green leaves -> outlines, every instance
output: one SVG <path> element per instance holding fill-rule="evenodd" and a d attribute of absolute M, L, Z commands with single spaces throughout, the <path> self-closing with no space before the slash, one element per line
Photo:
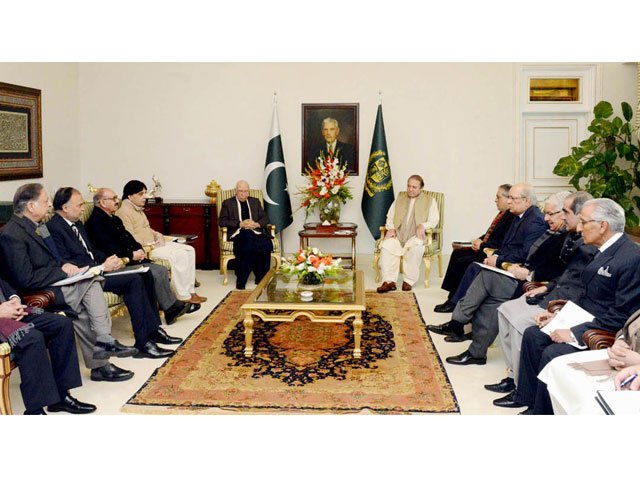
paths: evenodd
<path fill-rule="evenodd" d="M 631 106 L 626 102 L 622 102 L 621 107 L 622 107 L 623 115 L 626 121 L 629 122 L 633 117 L 633 111 Z"/>
<path fill-rule="evenodd" d="M 613 108 L 610 103 L 605 101 L 601 101 L 595 106 L 593 111 L 596 119 L 607 118 L 613 114 Z"/>

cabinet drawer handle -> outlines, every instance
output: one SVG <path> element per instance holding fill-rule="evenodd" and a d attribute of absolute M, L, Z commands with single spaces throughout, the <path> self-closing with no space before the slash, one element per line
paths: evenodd
<path fill-rule="evenodd" d="M 186 212 L 190 211 L 190 208 L 188 207 L 183 207 L 183 211 Z"/>

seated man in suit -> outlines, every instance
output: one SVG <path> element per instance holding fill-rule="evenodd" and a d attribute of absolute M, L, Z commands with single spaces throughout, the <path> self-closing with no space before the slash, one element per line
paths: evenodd
<path fill-rule="evenodd" d="M 108 256 L 115 255 L 131 265 L 143 265 L 149 268 L 152 275 L 156 298 L 160 307 L 164 311 L 164 315 L 167 325 L 171 325 L 182 315 L 200 310 L 200 303 L 183 302 L 177 299 L 171 288 L 167 268 L 161 265 L 149 261 L 143 247 L 135 239 L 124 226 L 120 218 L 115 215 L 119 204 L 118 198 L 113 190 L 106 188 L 99 188 L 93 196 L 94 208 L 89 218 L 85 224 L 85 228 L 91 242 L 97 249 Z"/>
<path fill-rule="evenodd" d="M 499 186 L 495 198 L 495 202 L 498 212 L 486 232 L 471 242 L 471 248 L 463 248 L 452 251 L 446 273 L 443 280 L 441 288 L 449 292 L 447 300 L 443 303 L 435 306 L 434 311 L 438 313 L 452 313 L 456 305 L 450 300 L 457 289 L 468 266 L 474 262 L 482 262 L 486 257 L 484 248 L 499 249 L 515 216 L 508 210 L 508 197 L 511 184 L 504 184 Z"/>
<path fill-rule="evenodd" d="M 504 263 L 511 264 L 517 263 L 521 264 L 526 261 L 529 251 L 534 242 L 544 234 L 548 226 L 540 210 L 537 206 L 537 198 L 532 186 L 526 183 L 520 183 L 512 186 L 508 198 L 509 209 L 515 217 L 506 235 L 501 247 L 483 261 L 487 266 L 502 268 Z M 471 264 L 466 270 L 456 294 L 451 298 L 455 304 L 464 296 L 476 277 L 483 268 L 475 264 Z M 464 325 L 458 321 L 452 320 L 441 325 L 429 325 L 428 329 L 435 333 L 460 338 L 464 337 Z"/>
<path fill-rule="evenodd" d="M 339 167 L 346 165 L 346 171 L 354 174 L 356 162 L 353 145 L 338 140 L 340 132 L 338 120 L 328 117 L 322 120 L 321 130 L 321 134 L 324 140 L 321 144 L 314 145 L 307 151 L 307 162 L 306 168 L 316 169 L 316 161 L 320 158 L 331 159 L 337 159 Z"/>
<path fill-rule="evenodd" d="M 521 289 L 522 284 L 526 281 L 548 281 L 561 275 L 566 265 L 558 259 L 567 234 L 564 218 L 561 214 L 564 199 L 570 192 L 560 192 L 550 196 L 545 203 L 544 210 L 549 229 L 534 242 L 523 265 L 510 264 L 506 262 L 502 262 L 502 268 L 512 274 L 515 278 L 490 270 L 483 270 L 476 277 L 465 295 L 457 304 L 452 316 L 453 320 L 462 324 L 472 323 L 472 343 L 466 351 L 458 355 L 446 358 L 447 363 L 462 365 L 486 363 L 486 352 L 498 334 L 497 306 L 513 298 Z M 446 337 L 444 341 L 459 341 L 459 336 Z"/>
<path fill-rule="evenodd" d="M 528 407 L 524 414 L 548 414 L 553 412 L 546 385 L 537 378 L 538 374 L 553 358 L 577 351 L 585 347 L 581 336 L 589 329 L 594 328 L 615 332 L 620 330 L 634 311 L 640 306 L 640 247 L 624 234 L 625 217 L 623 209 L 613 200 L 602 198 L 586 201 L 579 215 L 578 229 L 582 234 L 585 243 L 597 247 L 598 251 L 593 259 L 585 268 L 581 276 L 584 286 L 584 293 L 576 303 L 595 317 L 593 321 L 581 324 L 569 329 L 556 329 L 548 336 L 536 326 L 526 329 L 523 337 L 519 373 L 519 380 L 514 401 Z M 538 316 L 539 325 L 544 325 L 551 320 L 552 314 Z"/>
<path fill-rule="evenodd" d="M 249 183 L 240 179 L 236 184 L 236 196 L 226 200 L 222 203 L 218 223 L 220 227 L 228 227 L 228 237 L 233 243 L 233 249 L 235 257 L 236 289 L 244 289 L 249 275 L 253 271 L 256 284 L 260 282 L 269 270 L 273 247 L 270 235 L 266 229 L 269 219 L 258 199 L 249 196 Z"/>
<path fill-rule="evenodd" d="M 597 250 L 592 245 L 585 245 L 581 235 L 577 231 L 578 215 L 585 202 L 593 198 L 588 192 L 578 192 L 570 195 L 565 199 L 561 215 L 563 216 L 569 232 L 561 251 L 559 261 L 568 265 L 561 276 L 545 285 L 532 290 L 517 298 L 504 303 L 498 307 L 498 320 L 500 343 L 509 375 L 496 384 L 484 385 L 487 390 L 508 395 L 493 401 L 496 406 L 515 408 L 522 407 L 514 401 L 521 349 L 522 337 L 525 329 L 536 324 L 535 319 L 537 315 L 543 314 L 551 301 L 561 299 L 577 301 L 583 292 L 581 274 Z"/>
<path fill-rule="evenodd" d="M 59 188 L 54 196 L 53 207 L 56 213 L 46 224 L 64 261 L 80 267 L 101 265 L 105 278 L 103 290 L 123 296 L 129 312 L 135 339 L 134 347 L 138 349 L 137 358 L 162 358 L 171 356 L 174 352 L 160 347 L 156 344 L 179 344 L 183 339 L 169 336 L 160 326 L 160 319 L 156 305 L 153 276 L 149 272 L 112 276 L 108 273 L 122 269 L 125 263 L 115 255 L 107 256 L 102 252 L 94 248 L 80 219 L 85 209 L 84 199 L 77 189 L 70 187 Z"/>
<path fill-rule="evenodd" d="M 91 413 L 96 410 L 95 406 L 78 400 L 70 395 L 69 390 L 82 386 L 72 322 L 68 317 L 47 312 L 36 311 L 22 304 L 21 299 L 10 285 L 0 278 L 0 342 L 7 341 L 11 347 L 14 360 L 20 369 L 21 391 L 26 410 L 25 415 L 45 414 L 43 407 L 47 406 L 50 412 L 64 411 L 75 414 Z"/>
<path fill-rule="evenodd" d="M 388 210 L 386 222 L 387 231 L 380 247 L 380 265 L 383 283 L 377 289 L 377 293 L 384 293 L 389 291 L 396 290 L 396 281 L 399 273 L 400 259 L 403 258 L 404 276 L 402 287 L 402 291 L 410 291 L 413 285 L 418 281 L 420 265 L 425 249 L 424 241 L 426 237 L 426 230 L 437 227 L 439 220 L 439 211 L 436 201 L 423 190 L 424 182 L 421 176 L 412 174 L 407 181 L 407 192 L 400 192 Z"/>
<path fill-rule="evenodd" d="M 169 261 L 172 269 L 171 283 L 178 299 L 184 302 L 199 303 L 204 303 L 208 299 L 195 294 L 195 250 L 192 246 L 171 242 L 165 242 L 164 235 L 152 229 L 144 212 L 147 191 L 145 184 L 137 180 L 131 180 L 125 184 L 123 191 L 123 197 L 121 205 L 115 214 L 121 219 L 125 227 L 142 247 L 150 247 L 149 258 L 154 259 L 161 258 Z"/>
<path fill-rule="evenodd" d="M 83 271 L 76 266 L 63 261 L 47 228 L 42 222 L 52 206 L 47 192 L 40 183 L 24 184 L 16 190 L 13 201 L 14 214 L 0 234 L 0 250 L 2 275 L 21 293 L 44 289 L 51 290 L 56 294 L 56 304 L 67 308 L 67 312 L 73 316 L 73 325 L 78 338 L 86 366 L 91 369 L 91 379 L 97 381 L 119 381 L 128 380 L 133 376 L 133 372 L 121 369 L 107 361 L 111 356 L 124 357 L 131 356 L 137 353 L 137 349 L 122 345 L 111 336 L 111 320 L 99 279 L 101 277 L 94 277 L 59 287 L 51 287 L 52 284 Z"/>

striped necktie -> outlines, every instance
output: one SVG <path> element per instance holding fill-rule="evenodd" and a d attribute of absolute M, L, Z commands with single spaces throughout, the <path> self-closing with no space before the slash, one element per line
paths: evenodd
<path fill-rule="evenodd" d="M 77 227 L 76 224 L 71 224 L 71 227 L 74 232 L 75 233 L 86 252 L 91 258 L 93 260 L 95 260 L 93 255 L 91 251 L 88 248 L 85 241 L 84 240 Z"/>

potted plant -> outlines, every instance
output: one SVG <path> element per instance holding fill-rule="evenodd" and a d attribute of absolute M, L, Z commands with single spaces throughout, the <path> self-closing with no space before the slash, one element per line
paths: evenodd
<path fill-rule="evenodd" d="M 624 120 L 618 116 L 611 118 L 614 113 L 612 105 L 608 102 L 602 100 L 593 108 L 594 118 L 588 128 L 592 135 L 571 150 L 571 154 L 560 159 L 552 172 L 560 176 L 570 176 L 570 183 L 578 190 L 585 190 L 597 198 L 603 197 L 613 199 L 625 209 L 627 230 L 637 230 L 639 225 L 640 197 L 637 190 L 640 186 L 640 143 L 634 137 L 632 121 L 633 115 L 632 107 L 624 101 L 621 105 Z"/>

